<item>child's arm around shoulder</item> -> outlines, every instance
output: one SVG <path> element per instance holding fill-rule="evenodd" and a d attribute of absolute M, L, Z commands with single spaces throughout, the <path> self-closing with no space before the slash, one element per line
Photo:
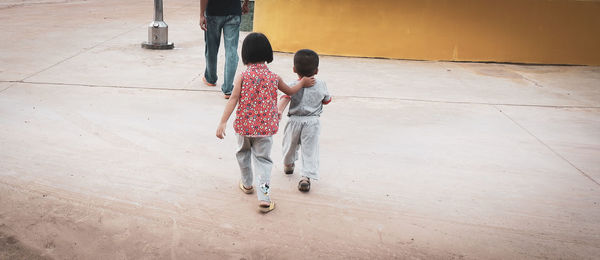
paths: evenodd
<path fill-rule="evenodd" d="M 284 93 L 291 96 L 292 95 L 299 91 L 301 88 L 306 87 L 310 87 L 314 85 L 315 81 L 314 77 L 304 77 L 300 80 L 299 80 L 297 84 L 291 87 L 286 84 L 280 76 L 278 76 L 278 89 Z"/>
<path fill-rule="evenodd" d="M 225 108 L 216 132 L 216 136 L 222 140 L 226 134 L 225 131 L 227 122 L 232 113 L 236 106 L 240 97 L 241 91 L 241 85 L 242 81 L 241 76 L 238 75 L 234 82 L 234 87 Z"/>

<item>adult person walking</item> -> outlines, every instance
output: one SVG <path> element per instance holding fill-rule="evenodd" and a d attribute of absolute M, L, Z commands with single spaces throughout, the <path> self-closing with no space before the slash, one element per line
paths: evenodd
<path fill-rule="evenodd" d="M 221 89 L 226 99 L 229 98 L 233 89 L 233 82 L 236 72 L 239 58 L 237 52 L 241 19 L 241 15 L 245 14 L 249 11 L 248 4 L 248 0 L 244 0 L 243 4 L 240 4 L 240 0 L 200 0 L 200 20 L 199 24 L 204 32 L 206 68 L 203 77 L 203 83 L 209 86 L 216 86 L 217 78 L 217 56 L 220 44 L 221 35 L 223 34 L 225 51 L 224 81 Z"/>

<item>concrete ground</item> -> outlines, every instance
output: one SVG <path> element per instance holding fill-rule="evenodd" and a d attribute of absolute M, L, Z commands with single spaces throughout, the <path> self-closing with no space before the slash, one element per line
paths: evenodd
<path fill-rule="evenodd" d="M 152 0 L 3 0 L 0 5 L 4 39 L 0 51 L 0 259 L 348 259 L 539 259 L 596 259 L 600 254 L 600 67 L 546 66 L 439 62 L 333 57 L 321 57 L 319 78 L 325 80 L 334 99 L 322 115 L 321 152 L 321 177 L 308 194 L 297 192 L 298 173 L 288 177 L 281 172 L 281 132 L 274 137 L 272 187 L 277 209 L 265 216 L 256 212 L 257 199 L 238 190 L 239 170 L 234 156 L 235 140 L 231 126 L 224 141 L 214 135 L 225 101 L 217 88 L 203 86 L 200 76 L 203 69 L 203 35 L 198 26 L 198 1 L 165 0 L 165 18 L 175 50 L 155 51 L 139 48 L 147 36 L 147 25 L 152 19 Z M 287 79 L 293 79 L 291 54 L 277 53 L 270 69 Z"/>

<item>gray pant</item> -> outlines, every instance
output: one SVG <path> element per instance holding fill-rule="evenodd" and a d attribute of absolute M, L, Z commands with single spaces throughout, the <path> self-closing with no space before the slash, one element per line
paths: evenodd
<path fill-rule="evenodd" d="M 284 165 L 292 165 L 298 158 L 298 151 L 301 145 L 302 165 L 302 176 L 317 180 L 319 177 L 319 145 L 320 123 L 319 117 L 298 117 L 292 116 L 287 123 L 284 132 L 283 147 Z"/>
<path fill-rule="evenodd" d="M 253 185 L 253 173 L 251 161 L 253 165 L 258 178 L 258 183 L 256 191 L 259 201 L 270 201 L 269 193 L 269 189 L 272 166 L 273 164 L 270 155 L 273 141 L 271 136 L 267 137 L 252 137 L 237 135 L 238 149 L 236 155 L 241 170 L 242 182 L 244 186 L 248 187 Z"/>

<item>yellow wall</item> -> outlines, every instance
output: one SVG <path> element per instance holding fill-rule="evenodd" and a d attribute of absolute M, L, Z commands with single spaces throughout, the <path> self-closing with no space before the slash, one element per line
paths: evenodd
<path fill-rule="evenodd" d="M 276 51 L 293 52 L 302 48 L 311 48 L 321 54 L 368 57 L 378 57 L 425 60 L 486 61 L 555 64 L 575 64 L 600 65 L 600 0 L 371 0 L 260 0 L 255 2 L 254 30 L 265 33 Z"/>

